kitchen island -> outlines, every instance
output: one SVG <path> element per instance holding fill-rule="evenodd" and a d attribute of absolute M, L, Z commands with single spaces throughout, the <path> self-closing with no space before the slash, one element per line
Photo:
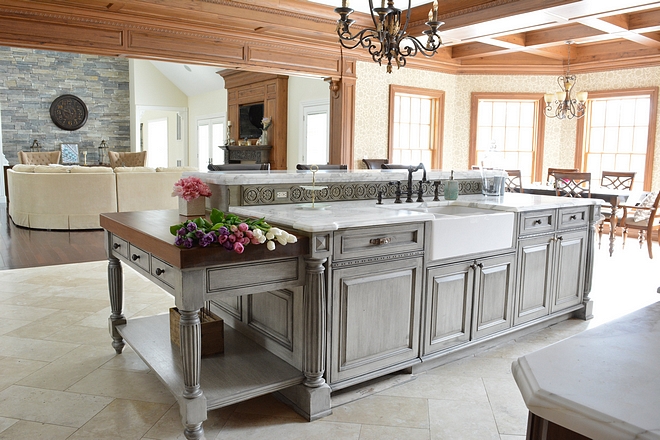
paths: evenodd
<path fill-rule="evenodd" d="M 384 173 L 327 173 L 328 198 L 333 185 L 344 185 L 337 195 L 350 200 L 321 202 L 312 209 L 308 202 L 230 205 L 227 210 L 242 216 L 261 217 L 299 236 L 298 246 L 284 247 L 286 255 L 246 252 L 237 260 L 219 259 L 215 249 L 180 249 L 172 244 L 168 223 L 178 223 L 176 212 L 121 213 L 104 215 L 108 250 L 113 346 L 120 352 L 125 339 L 170 388 L 179 401 L 188 438 L 201 438 L 205 411 L 272 391 L 310 421 L 331 413 L 333 392 L 392 373 L 421 371 L 573 316 L 589 318 L 594 226 L 599 206 L 596 201 L 514 194 L 490 198 L 473 193 L 480 187 L 467 173 L 461 184 L 463 194 L 455 202 L 432 202 L 434 186 L 428 202 L 394 204 L 387 196 L 379 206 L 374 199 L 356 200 L 356 188 L 374 183 L 377 187 L 393 177 Z M 181 356 L 169 343 L 166 327 L 135 324 L 122 316 L 121 264 L 128 264 L 173 295 L 181 313 Z M 461 248 L 459 239 L 448 254 L 430 249 L 445 231 L 437 225 L 466 224 L 478 218 L 488 223 L 491 214 L 507 214 L 509 230 L 486 229 L 487 235 L 507 235 L 495 248 Z M 200 360 L 197 312 L 208 299 L 236 337 L 250 341 L 250 348 L 238 350 L 228 346 L 224 354 Z M 311 180 L 309 175 L 278 176 L 279 182 L 267 181 L 273 177 L 198 174 L 228 194 L 245 194 L 258 186 L 261 195 L 287 191 L 288 196 Z M 241 366 L 226 360 L 244 357 L 254 373 L 239 371 L 229 383 L 221 377 Z M 163 352 L 151 350 L 149 340 L 160 338 Z M 283 374 L 268 373 L 271 364 Z M 252 374 L 265 381 L 255 386 Z M 449 218 L 460 223 L 441 223 Z"/>
<path fill-rule="evenodd" d="M 660 404 L 660 378 L 656 369 L 660 362 L 660 349 L 658 345 L 660 334 L 660 306 L 659 302 L 518 359 L 512 367 L 514 377 L 530 412 L 527 440 L 549 439 L 580 440 L 591 439 L 608 440 L 660 440 L 660 422 L 657 415 Z"/>

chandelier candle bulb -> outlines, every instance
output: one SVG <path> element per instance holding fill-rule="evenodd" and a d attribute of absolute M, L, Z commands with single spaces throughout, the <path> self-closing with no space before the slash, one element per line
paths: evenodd
<path fill-rule="evenodd" d="M 548 104 L 552 103 L 555 99 L 555 94 L 553 93 L 546 93 L 544 96 L 544 101 Z"/>
<path fill-rule="evenodd" d="M 586 102 L 588 97 L 588 92 L 580 92 L 578 93 L 577 94 L 577 100 L 580 102 Z"/>

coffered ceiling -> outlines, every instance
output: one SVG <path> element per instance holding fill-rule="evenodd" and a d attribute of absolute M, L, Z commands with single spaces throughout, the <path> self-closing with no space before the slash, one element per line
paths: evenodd
<path fill-rule="evenodd" d="M 0 0 L 0 45 L 28 47 L 201 64 L 250 70 L 292 71 L 319 76 L 346 74 L 344 59 L 371 60 L 365 49 L 340 50 L 335 28 L 338 15 L 333 11 L 342 0 L 37 0 Z M 567 40 L 576 42 L 571 47 L 571 70 L 577 72 L 660 65 L 660 1 L 624 0 L 439 0 L 439 19 L 445 23 L 440 29 L 444 45 L 433 58 L 425 58 L 419 54 L 408 66 L 455 73 L 558 73 L 564 70 L 567 58 Z M 414 0 L 409 30 L 412 35 L 422 35 L 431 1 Z M 373 26 L 370 14 L 358 11 L 364 10 L 369 0 L 351 0 L 356 29 Z M 395 0 L 395 6 L 406 9 L 408 0 Z"/>

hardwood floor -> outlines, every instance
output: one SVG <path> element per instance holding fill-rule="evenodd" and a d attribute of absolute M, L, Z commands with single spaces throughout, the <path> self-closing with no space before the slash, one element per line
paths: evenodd
<path fill-rule="evenodd" d="M 103 230 L 63 231 L 35 230 L 16 226 L 9 217 L 6 204 L 0 204 L 0 270 L 85 262 L 98 261 L 106 259 L 103 234 Z"/>

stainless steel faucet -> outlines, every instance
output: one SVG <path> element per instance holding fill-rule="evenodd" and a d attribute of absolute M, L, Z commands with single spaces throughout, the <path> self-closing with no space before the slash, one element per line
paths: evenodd
<path fill-rule="evenodd" d="M 420 186 L 424 182 L 426 182 L 426 171 L 423 163 L 416 166 L 412 166 L 412 165 L 408 167 L 407 197 L 405 201 L 407 203 L 413 203 L 412 194 L 413 196 L 413 188 L 412 177 L 413 173 L 421 169 L 423 170 L 423 176 L 420 182 Z"/>

